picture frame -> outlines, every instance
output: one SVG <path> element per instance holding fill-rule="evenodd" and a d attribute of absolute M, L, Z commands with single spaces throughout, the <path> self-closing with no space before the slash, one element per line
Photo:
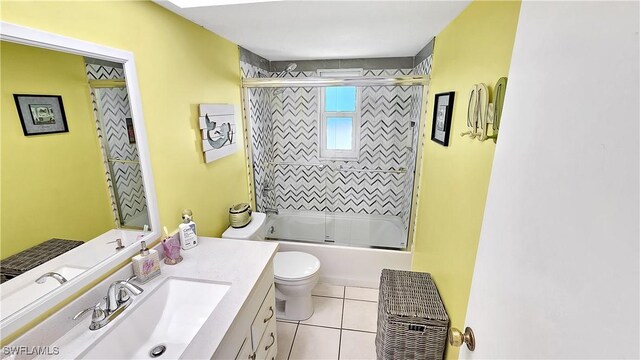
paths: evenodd
<path fill-rule="evenodd" d="M 69 131 L 61 95 L 57 95 L 13 94 L 24 135 L 27 136 L 68 132 Z"/>
<path fill-rule="evenodd" d="M 448 146 L 449 142 L 451 123 L 455 93 L 456 92 L 447 92 L 445 93 L 440 93 L 435 95 L 431 139 L 433 141 L 444 146 Z"/>
<path fill-rule="evenodd" d="M 136 144 L 135 129 L 134 130 L 133 119 L 131 118 L 125 118 L 127 133 L 130 146 Z"/>

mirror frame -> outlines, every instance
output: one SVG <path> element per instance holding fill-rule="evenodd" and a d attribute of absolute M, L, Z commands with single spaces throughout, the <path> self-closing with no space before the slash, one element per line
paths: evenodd
<path fill-rule="evenodd" d="M 99 59 L 123 64 L 132 117 L 136 134 L 136 140 L 146 197 L 150 224 L 152 230 L 141 239 L 149 244 L 160 237 L 160 221 L 150 159 L 134 56 L 132 52 L 112 48 L 81 40 L 6 22 L 0 22 L 0 40 L 30 46 Z M 67 299 L 79 293 L 84 288 L 132 257 L 138 252 L 140 242 L 136 241 L 122 251 L 105 259 L 66 283 L 5 318 L 0 320 L 0 332 L 2 339 L 7 338 L 30 323 Z"/>

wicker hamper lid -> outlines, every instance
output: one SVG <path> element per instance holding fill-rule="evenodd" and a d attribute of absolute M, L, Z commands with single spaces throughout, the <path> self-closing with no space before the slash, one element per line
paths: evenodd
<path fill-rule="evenodd" d="M 380 298 L 384 311 L 388 314 L 399 316 L 415 317 L 420 318 L 441 321 L 448 323 L 449 319 L 437 289 L 429 273 L 384 269 L 383 268 L 381 277 L 380 288 L 381 293 Z"/>

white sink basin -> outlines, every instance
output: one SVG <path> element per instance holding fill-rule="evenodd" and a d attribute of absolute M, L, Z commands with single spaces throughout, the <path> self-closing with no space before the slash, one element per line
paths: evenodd
<path fill-rule="evenodd" d="M 177 278 L 168 278 L 150 294 L 136 304 L 136 298 L 133 299 L 133 304 L 111 324 L 104 328 L 96 331 L 104 331 L 109 332 L 80 356 L 80 358 L 105 359 L 151 359 L 150 350 L 158 346 L 163 346 L 167 348 L 157 359 L 176 359 L 180 356 L 208 318 L 231 286 L 230 283 L 211 282 Z"/>
<path fill-rule="evenodd" d="M 32 272 L 27 276 L 20 277 L 11 280 L 2 286 L 2 317 L 12 314 L 28 304 L 57 288 L 64 285 L 52 278 L 47 278 L 45 282 L 41 284 L 34 282 L 41 274 L 37 274 Z M 69 266 L 65 265 L 50 271 L 58 273 L 68 280 L 72 279 L 84 272 L 88 268 Z"/>

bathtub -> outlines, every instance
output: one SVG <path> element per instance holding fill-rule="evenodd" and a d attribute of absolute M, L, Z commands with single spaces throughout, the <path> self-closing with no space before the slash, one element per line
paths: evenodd
<path fill-rule="evenodd" d="M 314 255 L 320 260 L 321 266 L 319 271 L 320 281 L 337 285 L 377 288 L 382 269 L 411 270 L 412 253 L 406 250 L 407 237 L 400 219 L 393 216 L 329 213 L 313 211 L 302 211 L 280 210 L 278 215 L 268 214 L 265 239 L 279 242 L 279 251 L 300 251 Z"/>
<path fill-rule="evenodd" d="M 400 218 L 396 216 L 335 213 L 315 211 L 302 211 L 280 210 L 279 215 L 269 214 L 267 221 L 266 232 L 266 239 L 297 241 L 375 248 L 403 249 L 407 248 L 407 235 Z"/>

